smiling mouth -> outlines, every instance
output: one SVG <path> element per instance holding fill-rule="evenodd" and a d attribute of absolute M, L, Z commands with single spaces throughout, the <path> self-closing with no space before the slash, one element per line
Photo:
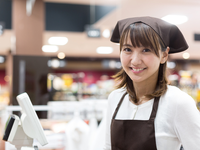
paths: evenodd
<path fill-rule="evenodd" d="M 141 71 L 147 68 L 142 68 L 138 69 L 132 68 L 130 67 L 131 70 L 136 71 L 136 72 Z"/>

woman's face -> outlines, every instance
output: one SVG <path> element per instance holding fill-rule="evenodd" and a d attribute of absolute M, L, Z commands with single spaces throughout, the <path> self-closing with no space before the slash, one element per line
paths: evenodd
<path fill-rule="evenodd" d="M 158 57 L 153 50 L 147 47 L 139 46 L 141 47 L 133 47 L 129 38 L 126 43 L 123 44 L 121 51 L 120 57 L 123 69 L 132 80 L 133 82 L 133 84 L 138 83 L 145 82 L 145 84 L 149 84 L 153 82 L 157 82 L 159 66 L 160 66 L 160 63 L 164 63 L 167 59 L 160 50 L 159 54 L 160 56 Z"/>

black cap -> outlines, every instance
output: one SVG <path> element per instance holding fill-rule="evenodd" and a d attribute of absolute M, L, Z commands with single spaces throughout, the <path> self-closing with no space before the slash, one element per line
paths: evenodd
<path fill-rule="evenodd" d="M 135 17 L 133 18 L 129 18 L 118 21 L 113 31 L 111 39 L 112 42 L 119 43 L 120 39 L 121 36 L 124 30 L 130 25 L 137 22 L 141 22 L 149 26 L 158 34 L 165 45 L 167 48 L 167 46 L 171 48 L 170 49 L 169 53 L 176 53 L 181 52 L 189 48 L 184 37 L 181 32 L 176 25 L 172 24 L 169 23 L 161 19 L 152 17 Z"/>

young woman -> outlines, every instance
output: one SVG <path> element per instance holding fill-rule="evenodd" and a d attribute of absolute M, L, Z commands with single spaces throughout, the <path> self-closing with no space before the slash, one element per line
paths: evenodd
<path fill-rule="evenodd" d="M 200 115 L 194 100 L 190 96 L 174 86 L 167 85 L 166 70 L 166 65 L 168 54 L 180 52 L 186 50 L 188 46 L 180 30 L 174 25 L 168 23 L 160 19 L 151 17 L 138 17 L 134 18 L 130 18 L 118 21 L 110 41 L 120 43 L 120 57 L 122 65 L 122 70 L 114 76 L 119 83 L 116 90 L 113 91 L 109 96 L 108 100 L 107 121 L 107 125 L 105 150 L 179 150 L 182 144 L 185 150 L 199 150 L 200 134 Z"/>

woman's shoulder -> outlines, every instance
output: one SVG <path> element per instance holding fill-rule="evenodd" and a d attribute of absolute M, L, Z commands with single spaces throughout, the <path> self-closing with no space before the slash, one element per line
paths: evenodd
<path fill-rule="evenodd" d="M 109 95 L 108 99 L 112 98 L 121 97 L 126 91 L 126 89 L 124 88 L 118 88 L 120 89 L 116 89 L 112 91 Z"/>
<path fill-rule="evenodd" d="M 123 95 L 126 91 L 126 89 L 124 88 L 118 88 L 120 89 L 116 89 L 111 92 L 109 96 L 112 96 L 117 94 L 118 95 Z"/>
<path fill-rule="evenodd" d="M 173 96 L 178 97 L 186 97 L 184 96 L 188 97 L 189 96 L 190 97 L 188 94 L 177 87 L 175 86 L 170 85 L 166 86 L 168 87 L 166 94 L 167 96 L 171 96 L 175 97 Z"/>
<path fill-rule="evenodd" d="M 118 103 L 121 98 L 126 91 L 126 89 L 124 88 L 119 88 L 121 89 L 116 89 L 111 92 L 108 97 L 108 99 L 109 103 Z"/>
<path fill-rule="evenodd" d="M 195 102 L 193 98 L 188 94 L 177 87 L 175 86 L 168 85 L 168 88 L 166 92 L 163 96 L 163 98 L 168 100 L 169 101 L 174 104 L 176 103 L 177 104 L 182 104 L 193 103 Z"/>

